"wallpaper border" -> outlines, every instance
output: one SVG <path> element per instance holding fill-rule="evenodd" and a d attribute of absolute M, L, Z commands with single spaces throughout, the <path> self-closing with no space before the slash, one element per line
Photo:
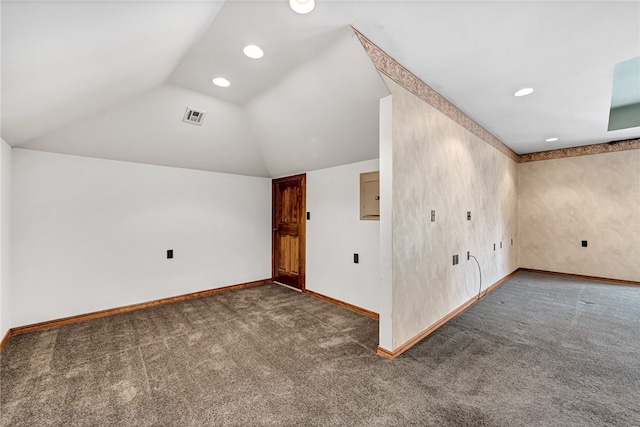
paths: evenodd
<path fill-rule="evenodd" d="M 524 154 L 518 156 L 518 163 L 523 163 L 536 161 L 556 159 L 606 153 L 616 152 L 629 150 L 640 149 L 640 138 L 638 139 L 633 139 L 603 143 L 581 146 Z"/>
<path fill-rule="evenodd" d="M 640 149 L 640 139 L 633 139 L 559 149 L 518 155 L 499 139 L 462 111 L 381 49 L 356 29 L 352 28 L 377 70 L 390 78 L 404 88 L 432 106 L 457 123 L 511 159 L 518 163 L 564 158 L 629 150 Z"/>

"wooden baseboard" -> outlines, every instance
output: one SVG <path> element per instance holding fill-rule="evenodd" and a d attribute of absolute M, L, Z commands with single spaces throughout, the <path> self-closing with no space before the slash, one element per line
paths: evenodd
<path fill-rule="evenodd" d="M 374 319 L 379 321 L 379 314 L 370 310 L 359 307 L 352 304 L 329 297 L 306 289 L 302 292 L 323 300 L 334 304 L 350 310 L 363 315 Z"/>
<path fill-rule="evenodd" d="M 393 360 L 403 353 L 434 332 L 448 322 L 466 310 L 472 305 L 510 279 L 518 273 L 520 269 L 517 269 L 493 284 L 480 293 L 480 295 L 472 298 L 415 336 L 404 343 L 393 351 L 388 350 L 378 346 L 377 350 L 377 354 L 383 357 Z"/>
<path fill-rule="evenodd" d="M 391 360 L 395 359 L 397 356 L 398 355 L 394 355 L 394 353 L 387 350 L 379 346 L 378 345 L 376 352 L 378 355 L 388 359 Z"/>
<path fill-rule="evenodd" d="M 233 285 L 175 296 L 142 303 L 136 304 L 84 314 L 78 315 L 12 328 L 9 331 L 7 335 L 12 336 L 35 331 L 99 318 L 148 308 L 210 295 L 231 290 L 241 289 L 271 283 L 273 279 L 264 279 L 256 281 Z M 5 341 L 9 338 L 5 336 Z"/>
<path fill-rule="evenodd" d="M 2 351 L 5 346 L 12 335 L 12 333 L 11 329 L 7 331 L 5 335 L 0 342 L 0 352 Z"/>
<path fill-rule="evenodd" d="M 520 271 L 524 271 L 536 273 L 554 275 L 572 278 L 588 280 L 604 282 L 623 285 L 640 286 L 640 282 L 636 281 L 623 280 L 619 279 L 606 278 L 594 276 L 581 275 L 577 274 L 565 273 L 542 270 L 533 269 L 529 268 L 520 268 Z"/>

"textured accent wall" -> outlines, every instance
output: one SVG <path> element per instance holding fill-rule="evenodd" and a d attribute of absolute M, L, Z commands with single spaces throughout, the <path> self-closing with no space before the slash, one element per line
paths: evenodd
<path fill-rule="evenodd" d="M 618 152 L 531 162 L 519 164 L 520 267 L 625 280 L 640 281 L 640 150 Z M 581 240 L 588 240 L 588 247 L 581 247 Z"/>
<path fill-rule="evenodd" d="M 476 295 L 479 289 L 479 274 L 475 261 L 466 261 L 466 250 L 476 256 L 482 269 L 482 285 L 484 289 L 518 268 L 517 251 L 517 163 L 497 150 L 429 104 L 385 76 L 393 97 L 393 297 L 393 348 L 397 348 Z M 451 259 L 454 254 L 459 254 L 460 263 L 454 266 Z M 436 222 L 430 222 L 430 210 L 436 210 Z M 472 220 L 467 222 L 466 211 L 472 211 Z"/>
<path fill-rule="evenodd" d="M 599 144 L 519 155 L 365 37 L 354 29 L 361 43 L 392 92 L 392 154 L 380 153 L 381 171 L 387 158 L 392 159 L 392 198 L 392 244 L 391 315 L 385 317 L 385 310 L 380 310 L 381 347 L 390 351 L 398 348 L 470 299 L 479 287 L 475 265 L 466 259 L 467 249 L 478 258 L 482 271 L 482 290 L 521 267 L 638 281 L 640 254 L 640 217 L 639 171 L 640 139 Z M 587 229 L 602 247 L 571 254 L 577 234 L 584 234 Z M 602 153 L 617 154 L 621 163 L 620 167 L 600 164 Z M 566 170 L 549 167 L 547 159 L 569 158 Z M 573 242 L 547 249 L 545 242 L 560 236 Z M 460 257 L 460 265 L 452 266 L 452 254 Z M 522 175 L 534 182 L 519 186 Z M 518 235 L 519 227 L 526 228 L 526 239 Z M 431 209 L 436 211 L 436 223 L 430 223 Z M 569 209 L 569 213 L 561 215 L 557 211 L 558 207 Z M 466 221 L 465 212 L 472 211 L 472 221 Z M 602 250 L 606 247 L 613 250 L 606 257 Z M 554 195 L 550 201 L 545 192 Z M 580 182 L 588 174 L 590 178 Z"/>

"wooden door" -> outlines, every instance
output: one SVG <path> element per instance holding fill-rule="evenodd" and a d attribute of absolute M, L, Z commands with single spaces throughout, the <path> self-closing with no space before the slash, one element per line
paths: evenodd
<path fill-rule="evenodd" d="M 272 184 L 273 222 L 272 257 L 272 268 L 273 280 L 303 290 L 305 289 L 306 210 L 306 174 L 284 178 L 274 179 Z"/>

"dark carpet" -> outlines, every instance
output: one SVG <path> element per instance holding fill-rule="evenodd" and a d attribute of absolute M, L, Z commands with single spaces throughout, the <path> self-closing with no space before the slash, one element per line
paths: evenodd
<path fill-rule="evenodd" d="M 304 294 L 274 284 L 215 295 L 13 337 L 1 354 L 0 394 L 1 426 L 115 426 L 312 425 L 527 426 L 640 426 L 640 288 L 605 284 L 522 272 L 393 362 L 374 355 L 378 329 L 375 321 Z"/>

